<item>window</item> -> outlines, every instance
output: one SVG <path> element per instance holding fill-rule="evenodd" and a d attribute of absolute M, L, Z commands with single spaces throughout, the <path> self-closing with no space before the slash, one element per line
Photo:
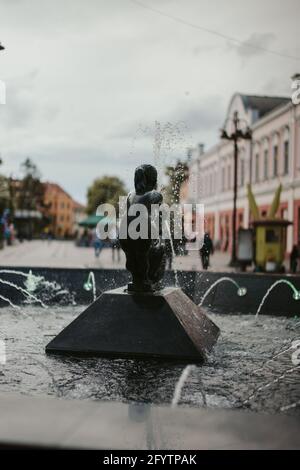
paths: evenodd
<path fill-rule="evenodd" d="M 231 166 L 228 166 L 227 175 L 228 180 L 227 181 L 227 188 L 230 189 L 231 187 Z"/>
<path fill-rule="evenodd" d="M 277 243 L 279 240 L 278 232 L 277 232 L 273 229 L 267 229 L 265 235 L 265 242 L 268 243 Z"/>
<path fill-rule="evenodd" d="M 223 166 L 222 171 L 222 189 L 224 192 L 225 188 L 225 169 Z"/>
<path fill-rule="evenodd" d="M 242 227 L 243 225 L 243 215 L 241 212 L 238 216 L 238 227 Z"/>
<path fill-rule="evenodd" d="M 259 155 L 258 152 L 255 156 L 255 182 L 259 182 Z"/>
<path fill-rule="evenodd" d="M 289 142 L 286 140 L 284 143 L 284 173 L 286 176 L 289 172 Z"/>
<path fill-rule="evenodd" d="M 278 176 L 278 145 L 274 145 L 273 150 L 273 175 L 274 177 Z"/>
<path fill-rule="evenodd" d="M 204 173 L 204 196 L 207 196 L 207 181 L 206 170 Z"/>
<path fill-rule="evenodd" d="M 240 162 L 240 185 L 243 186 L 244 186 L 245 174 L 245 163 L 243 159 Z"/>
<path fill-rule="evenodd" d="M 269 154 L 267 148 L 264 152 L 264 179 L 267 180 L 268 178 L 268 160 Z"/>

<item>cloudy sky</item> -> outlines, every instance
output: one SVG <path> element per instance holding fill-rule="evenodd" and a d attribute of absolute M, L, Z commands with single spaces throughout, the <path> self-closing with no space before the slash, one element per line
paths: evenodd
<path fill-rule="evenodd" d="M 119 175 L 130 188 L 134 166 L 143 161 L 153 162 L 158 149 L 153 143 L 162 137 L 161 159 L 167 163 L 184 154 L 186 147 L 202 142 L 208 147 L 215 143 L 231 96 L 236 91 L 253 94 L 290 95 L 290 75 L 300 71 L 299 0 L 154 0 L 0 0 L 0 40 L 6 48 L 0 55 L 0 79 L 6 83 L 7 93 L 5 106 L 0 104 L 0 151 L 3 162 L 1 172 L 18 176 L 20 164 L 28 155 L 37 163 L 45 180 L 58 182 L 78 200 L 84 203 L 87 187 L 95 177 L 106 174 Z"/>

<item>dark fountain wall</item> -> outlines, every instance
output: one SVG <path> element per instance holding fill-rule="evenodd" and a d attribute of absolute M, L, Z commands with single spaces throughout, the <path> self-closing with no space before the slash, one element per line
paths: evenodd
<path fill-rule="evenodd" d="M 178 284 L 193 301 L 198 304 L 206 291 L 213 283 L 222 277 L 229 277 L 237 282 L 240 287 L 246 287 L 248 293 L 242 297 L 237 296 L 237 288 L 231 283 L 227 281 L 218 284 L 209 295 L 205 301 L 204 306 L 221 313 L 255 313 L 268 288 L 279 279 L 286 279 L 293 283 L 298 290 L 300 290 L 300 276 L 290 275 L 229 273 L 178 271 L 177 276 Z M 104 291 L 125 285 L 129 281 L 130 277 L 126 270 L 104 269 L 70 269 L 36 268 L 20 267 L 16 268 L 10 267 L 0 267 L 4 269 L 22 271 L 26 273 L 31 269 L 32 273 L 44 277 L 47 281 L 60 283 L 61 287 L 74 294 L 74 299 L 77 304 L 89 304 L 92 300 L 92 292 L 84 290 L 83 286 L 87 279 L 89 274 L 92 270 L 96 279 L 97 295 L 99 295 Z M 261 312 L 262 314 L 285 315 L 291 316 L 300 315 L 300 300 L 294 300 L 292 290 L 286 284 L 280 284 L 275 287 L 266 301 Z M 13 287 L 1 283 L 0 288 L 0 294 L 16 304 L 24 302 L 24 295 Z M 18 275 L 1 273 L 0 278 L 18 285 L 24 288 L 24 278 Z M 174 271 L 167 271 L 165 275 L 165 286 L 174 286 L 176 281 Z M 54 295 L 51 299 L 53 304 L 58 302 L 62 303 L 70 297 L 60 295 L 58 300 Z M 7 306 L 6 302 L 0 299 L 0 307 Z"/>

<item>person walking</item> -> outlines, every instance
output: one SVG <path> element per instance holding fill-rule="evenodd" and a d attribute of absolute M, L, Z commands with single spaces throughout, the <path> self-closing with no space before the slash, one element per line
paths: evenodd
<path fill-rule="evenodd" d="M 210 256 L 214 252 L 213 243 L 210 237 L 209 233 L 205 233 L 204 238 L 203 244 L 199 251 L 200 251 L 200 255 L 202 264 L 202 269 L 207 270 L 209 266 Z"/>
<path fill-rule="evenodd" d="M 294 245 L 292 250 L 290 254 L 290 272 L 294 274 L 295 273 L 297 272 L 299 255 L 299 250 L 297 245 Z"/>
<path fill-rule="evenodd" d="M 109 233 L 109 237 L 111 249 L 112 249 L 112 262 L 114 263 L 117 257 L 117 262 L 120 262 L 120 246 L 118 232 L 116 227 L 113 227 Z"/>
<path fill-rule="evenodd" d="M 96 258 L 99 258 L 101 252 L 103 247 L 103 241 L 99 238 L 97 234 L 96 229 L 94 229 L 92 233 L 93 241 L 93 243 L 95 255 Z"/>
<path fill-rule="evenodd" d="M 166 265 L 167 269 L 172 270 L 173 254 L 172 246 L 171 241 L 170 239 L 166 239 L 165 242 L 166 263 Z"/>

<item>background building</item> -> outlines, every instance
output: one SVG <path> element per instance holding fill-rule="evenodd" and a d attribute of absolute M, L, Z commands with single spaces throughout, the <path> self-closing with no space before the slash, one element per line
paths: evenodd
<path fill-rule="evenodd" d="M 228 133 L 232 132 L 231 121 L 236 110 L 239 115 L 241 127 L 249 125 L 253 132 L 252 141 L 239 141 L 238 172 L 237 226 L 248 227 L 250 220 L 249 207 L 247 197 L 247 183 L 251 183 L 261 214 L 265 215 L 271 203 L 276 189 L 280 182 L 283 187 L 279 211 L 281 216 L 293 221 L 293 226 L 288 227 L 287 244 L 287 251 L 291 250 L 293 244 L 300 241 L 300 105 L 293 105 L 291 99 L 283 97 L 253 96 L 236 93 L 231 99 L 225 121 L 225 127 Z M 233 142 L 221 140 L 217 145 L 204 153 L 202 144 L 197 148 L 193 149 L 189 170 L 188 189 L 183 192 L 182 202 L 201 203 L 205 205 L 205 217 L 206 229 L 214 240 L 224 251 L 230 249 L 232 225 L 233 189 Z"/>
<path fill-rule="evenodd" d="M 55 237 L 62 238 L 60 237 L 66 238 L 74 236 L 75 226 L 74 228 L 75 220 L 75 209 L 78 205 L 68 193 L 56 183 L 51 183 L 45 183 L 45 193 L 44 198 L 47 214 L 51 220 L 48 228 Z"/>
<path fill-rule="evenodd" d="M 79 225 L 87 216 L 86 211 L 86 207 L 79 203 L 75 201 L 74 202 L 73 210 L 74 212 L 74 225 L 73 230 L 74 234 L 78 235 L 83 232 L 83 228 Z"/>

